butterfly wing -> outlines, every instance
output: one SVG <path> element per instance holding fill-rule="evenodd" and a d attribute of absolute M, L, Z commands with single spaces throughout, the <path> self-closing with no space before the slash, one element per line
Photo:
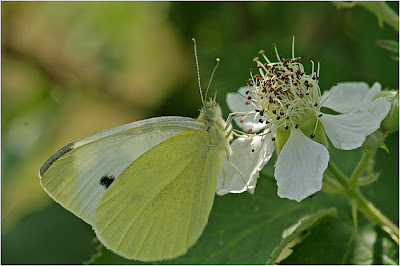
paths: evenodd
<path fill-rule="evenodd" d="M 97 236 L 106 247 L 127 258 L 142 260 L 157 260 L 175 257 L 186 252 L 189 247 L 199 238 L 207 222 L 212 207 L 218 175 L 225 151 L 206 130 L 191 130 L 175 136 L 161 143 L 145 153 L 127 168 L 105 193 L 97 206 L 94 226 Z"/>
<path fill-rule="evenodd" d="M 205 125 L 190 118 L 176 117 L 161 117 L 140 121 L 109 129 L 71 143 L 59 150 L 45 162 L 40 171 L 41 184 L 47 193 L 57 202 L 88 223 L 93 225 L 96 208 L 107 187 L 134 161 L 143 154 L 156 145 L 180 133 L 195 129 L 203 129 Z"/>

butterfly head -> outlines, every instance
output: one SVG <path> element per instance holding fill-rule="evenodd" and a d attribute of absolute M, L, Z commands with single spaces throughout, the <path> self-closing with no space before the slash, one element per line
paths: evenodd
<path fill-rule="evenodd" d="M 219 105 L 214 101 L 210 99 L 210 100 L 205 102 L 200 112 L 200 117 L 199 115 L 198 121 L 206 123 L 210 123 L 214 122 L 218 120 L 222 120 L 222 113 Z"/>

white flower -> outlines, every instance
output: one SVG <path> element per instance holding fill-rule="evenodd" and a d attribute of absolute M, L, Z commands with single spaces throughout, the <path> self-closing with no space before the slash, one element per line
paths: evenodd
<path fill-rule="evenodd" d="M 304 67 L 300 62 L 303 57 L 294 57 L 294 48 L 292 48 L 292 58 L 286 60 L 279 56 L 275 46 L 278 62 L 271 63 L 268 58 L 264 55 L 264 51 L 259 51 L 267 63 L 261 63 L 259 58 L 255 58 L 260 74 L 252 76 L 248 82 L 248 86 L 240 88 L 238 93 L 228 93 L 227 98 L 228 107 L 235 113 L 234 119 L 239 126 L 250 134 L 240 136 L 233 141 L 231 161 L 240 169 L 242 176 L 232 167 L 228 167 L 229 161 L 224 163 L 225 173 L 221 173 L 217 188 L 217 194 L 222 195 L 228 193 L 240 193 L 249 188 L 250 192 L 254 190 L 259 172 L 271 157 L 274 150 L 273 140 L 277 146 L 278 154 L 275 171 L 275 177 L 278 187 L 278 193 L 280 197 L 300 201 L 318 191 L 322 188 L 323 174 L 327 167 L 329 160 L 329 155 L 325 133 L 337 149 L 350 150 L 360 147 L 367 136 L 379 128 L 381 122 L 390 111 L 390 103 L 381 97 L 371 101 L 377 92 L 381 91 L 381 84 L 375 83 L 370 90 L 367 83 L 361 82 L 348 82 L 336 84 L 328 91 L 321 94 L 318 83 L 320 63 L 318 59 L 317 72 L 314 71 L 314 62 L 310 59 L 312 66 L 311 74 L 305 74 Z M 335 115 L 321 113 L 321 107 L 327 107 L 341 114 Z M 261 134 L 253 134 L 262 130 Z"/>

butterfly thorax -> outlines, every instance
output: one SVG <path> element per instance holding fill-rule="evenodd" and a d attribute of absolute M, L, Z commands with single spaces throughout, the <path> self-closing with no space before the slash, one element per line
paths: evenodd
<path fill-rule="evenodd" d="M 231 126 L 228 127 L 222 117 L 222 112 L 220 106 L 215 102 L 211 100 L 205 103 L 201 110 L 197 121 L 204 123 L 207 127 L 207 131 L 212 135 L 211 139 L 212 141 L 211 146 L 219 150 L 223 150 L 220 148 L 223 148 L 227 154 L 231 154 L 229 143 L 232 137 L 230 133 L 231 131 Z"/>

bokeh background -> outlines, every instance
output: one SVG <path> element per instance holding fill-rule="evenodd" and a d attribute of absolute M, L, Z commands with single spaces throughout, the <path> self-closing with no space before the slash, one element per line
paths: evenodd
<path fill-rule="evenodd" d="M 99 2 L 1 2 L 2 32 L 1 91 L 2 161 L 1 196 L 2 264 L 73 264 L 85 262 L 95 253 L 97 244 L 91 227 L 53 202 L 39 184 L 38 170 L 48 157 L 67 143 L 107 128 L 154 116 L 171 115 L 197 117 L 201 104 L 197 82 L 195 62 L 191 37 L 197 38 L 200 69 L 203 88 L 207 85 L 216 57 L 222 58 L 211 88 L 212 94 L 218 85 L 217 99 L 227 115 L 225 95 L 244 85 L 254 64 L 252 60 L 260 49 L 265 49 L 268 57 L 273 57 L 272 43 L 277 43 L 281 55 L 290 56 L 292 33 L 296 33 L 296 54 L 321 59 L 321 90 L 329 89 L 333 83 L 345 81 L 365 81 L 371 85 L 377 80 L 386 88 L 399 89 L 398 62 L 392 59 L 392 54 L 376 45 L 377 40 L 398 40 L 398 32 L 386 24 L 380 27 L 376 16 L 365 8 L 358 6 L 348 9 L 338 9 L 330 2 Z M 376 169 L 385 173 L 378 181 L 364 189 L 379 209 L 398 224 L 398 134 L 389 137 L 386 143 L 390 150 L 390 155 L 382 150 L 378 152 Z M 398 2 L 390 2 L 392 8 L 398 11 Z M 340 162 L 341 154 L 332 157 Z"/>

